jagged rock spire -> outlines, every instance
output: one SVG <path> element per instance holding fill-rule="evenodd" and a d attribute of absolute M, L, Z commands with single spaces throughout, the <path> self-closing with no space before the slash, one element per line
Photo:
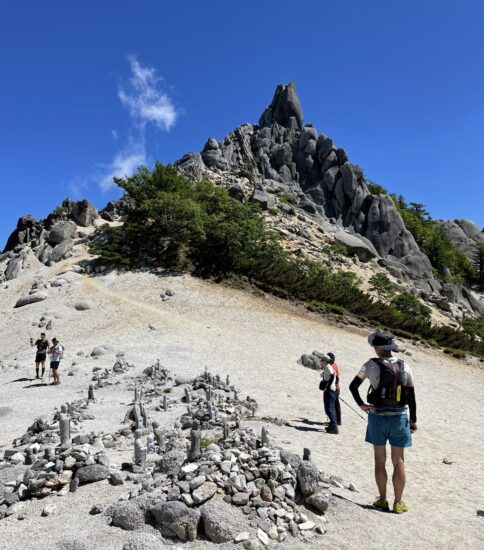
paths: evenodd
<path fill-rule="evenodd" d="M 290 82 L 288 85 L 280 84 L 277 87 L 271 103 L 264 111 L 260 117 L 259 126 L 270 126 L 274 121 L 285 127 L 289 127 L 295 124 L 297 128 L 302 129 L 303 125 L 303 115 L 302 110 L 294 82 Z M 291 120 L 293 117 L 294 121 Z"/>

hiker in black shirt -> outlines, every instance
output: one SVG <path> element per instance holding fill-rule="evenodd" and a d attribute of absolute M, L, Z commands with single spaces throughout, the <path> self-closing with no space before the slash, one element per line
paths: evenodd
<path fill-rule="evenodd" d="M 41 333 L 40 338 L 34 342 L 33 338 L 30 339 L 30 343 L 32 347 L 36 346 L 37 350 L 35 359 L 36 371 L 36 379 L 43 378 L 45 371 L 45 363 L 47 354 L 49 347 L 49 343 L 46 337 L 46 333 Z M 40 365 L 42 369 L 41 371 L 41 375 L 39 378 L 39 371 Z"/>

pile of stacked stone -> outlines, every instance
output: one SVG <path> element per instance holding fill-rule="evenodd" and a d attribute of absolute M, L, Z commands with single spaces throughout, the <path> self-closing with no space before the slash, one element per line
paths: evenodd
<path fill-rule="evenodd" d="M 113 383 L 109 380 L 113 375 L 125 374 L 130 369 L 134 367 L 134 365 L 130 364 L 123 358 L 118 358 L 115 363 L 112 369 L 97 367 L 93 368 L 94 375 L 90 381 L 97 382 L 97 387 L 100 388 L 105 387 Z"/>
<path fill-rule="evenodd" d="M 71 420 L 67 405 L 62 405 L 61 410 L 57 417 L 58 432 L 54 434 L 51 426 L 37 420 L 27 433 L 32 433 L 31 440 L 23 450 L 6 450 L 0 468 L 6 475 L 6 481 L 0 482 L 0 518 L 13 514 L 18 510 L 18 502 L 33 498 L 42 498 L 54 493 L 61 496 L 76 490 L 79 484 L 101 481 L 110 477 L 109 461 L 100 438 L 81 437 L 71 438 Z M 41 438 L 37 436 L 46 432 L 49 437 Z"/>
<path fill-rule="evenodd" d="M 133 518 L 133 509 L 141 506 L 143 521 L 155 523 L 164 535 L 184 540 L 194 540 L 201 531 L 213 543 L 250 540 L 251 532 L 260 544 L 266 545 L 273 541 L 281 542 L 289 536 L 308 539 L 325 532 L 323 514 L 329 507 L 332 495 L 331 486 L 333 482 L 310 461 L 310 453 L 306 450 L 304 458 L 286 451 L 275 449 L 270 443 L 267 429 L 264 425 L 258 438 L 250 427 L 241 426 L 242 418 L 251 418 L 255 410 L 255 401 L 249 398 L 239 399 L 239 393 L 228 381 L 206 372 L 185 386 L 183 399 L 186 403 L 187 412 L 175 422 L 175 429 L 169 432 L 159 429 L 156 423 L 150 424 L 140 388 L 135 396 L 133 429 L 135 429 L 134 458 L 131 471 L 140 475 L 140 492 L 130 504 L 123 503 L 111 510 L 114 526 L 130 529 L 139 527 L 126 526 L 126 514 Z M 238 525 L 230 527 L 230 521 L 217 522 L 217 517 L 227 517 L 223 508 L 239 515 Z M 163 455 L 159 460 L 147 460 L 150 449 Z"/>
<path fill-rule="evenodd" d="M 143 387 L 143 396 L 151 399 L 160 395 L 167 386 L 169 384 L 173 382 L 173 378 L 170 370 L 162 366 L 159 359 L 154 364 L 144 369 L 142 375 L 136 379 L 134 389 L 138 386 L 138 391 Z"/>
<path fill-rule="evenodd" d="M 56 413 L 52 421 L 48 421 L 42 418 L 36 419 L 34 422 L 20 438 L 16 438 L 13 442 L 13 447 L 19 447 L 36 443 L 43 445 L 48 445 L 55 444 L 58 440 L 59 426 L 59 422 L 65 408 L 69 415 L 70 421 L 70 429 L 71 433 L 76 433 L 80 424 L 86 420 L 93 420 L 94 416 L 86 411 L 90 400 L 88 395 L 88 398 L 69 403 L 61 406 L 61 411 Z"/>

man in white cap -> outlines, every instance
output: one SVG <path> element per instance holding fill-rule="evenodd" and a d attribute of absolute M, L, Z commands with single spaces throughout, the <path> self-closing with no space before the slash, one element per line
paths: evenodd
<path fill-rule="evenodd" d="M 350 385 L 350 390 L 355 400 L 362 410 L 368 413 L 368 423 L 365 441 L 374 445 L 375 469 L 375 477 L 380 496 L 373 504 L 375 508 L 386 511 L 390 510 L 387 498 L 386 445 L 388 441 L 391 446 L 391 457 L 393 465 L 393 474 L 394 500 L 393 511 L 397 513 L 405 513 L 408 509 L 402 498 L 405 483 L 404 448 L 412 446 L 411 433 L 417 430 L 416 406 L 413 376 L 409 367 L 402 361 L 392 356 L 392 351 L 398 351 L 398 347 L 392 334 L 384 332 L 375 332 L 368 337 L 368 342 L 375 350 L 377 356 L 364 364 Z M 371 387 L 367 397 L 368 404 L 364 403 L 359 394 L 359 387 L 365 378 L 369 379 Z M 407 407 L 410 415 L 410 422 L 407 413 Z"/>

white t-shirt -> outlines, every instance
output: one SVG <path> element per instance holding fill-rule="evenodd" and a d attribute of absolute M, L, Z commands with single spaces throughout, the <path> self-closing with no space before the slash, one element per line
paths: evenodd
<path fill-rule="evenodd" d="M 64 349 L 62 345 L 58 344 L 57 345 L 53 347 L 53 350 L 51 354 L 51 361 L 56 362 L 61 360 L 63 356 L 63 353 Z"/>
<path fill-rule="evenodd" d="M 332 375 L 335 375 L 335 372 L 331 364 L 326 364 L 323 368 L 323 370 L 321 374 L 322 379 L 326 382 L 329 381 Z M 330 386 L 325 389 L 328 389 L 335 391 L 336 389 L 336 376 L 334 376 L 333 380 Z"/>
<path fill-rule="evenodd" d="M 361 367 L 358 375 L 364 379 L 368 379 L 373 389 L 377 389 L 380 381 L 380 367 L 372 358 Z M 407 408 L 406 406 L 402 407 L 379 407 L 377 411 L 370 411 L 374 413 L 387 414 L 401 414 L 406 412 Z M 404 372 L 404 385 L 408 386 L 413 383 L 413 375 L 409 366 L 402 361 Z M 379 358 L 388 364 L 391 364 L 397 362 L 399 358 L 393 357 L 387 358 Z"/>

